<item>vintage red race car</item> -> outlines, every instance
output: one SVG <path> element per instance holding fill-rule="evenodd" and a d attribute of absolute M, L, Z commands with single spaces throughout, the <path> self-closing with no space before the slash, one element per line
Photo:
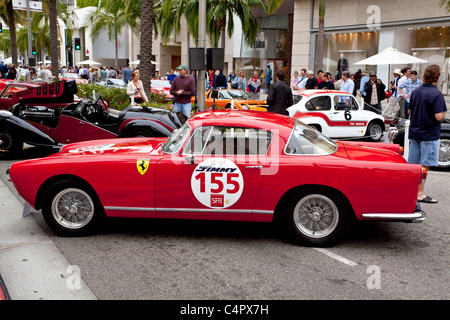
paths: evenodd
<path fill-rule="evenodd" d="M 69 91 L 77 91 L 73 87 L 73 85 L 69 85 L 62 81 L 50 85 L 45 82 L 34 82 L 12 81 L 6 81 L 8 80 L 0 82 L 0 110 L 7 110 L 14 105 L 26 99 L 36 104 L 42 104 L 43 102 L 50 107 L 54 105 L 59 106 L 66 97 Z M 39 89 L 44 87 L 50 89 L 44 93 L 44 91 Z M 72 100 L 68 102 L 73 102 L 73 92 L 72 95 Z M 36 93 L 40 90 L 38 94 Z"/>
<path fill-rule="evenodd" d="M 329 246 L 344 235 L 352 219 L 420 222 L 425 219 L 425 213 L 416 207 L 418 186 L 426 174 L 419 165 L 406 163 L 401 154 L 399 145 L 368 142 L 335 142 L 294 118 L 277 114 L 247 110 L 221 110 L 204 112 L 192 117 L 169 138 L 132 138 L 82 142 L 64 146 L 59 153 L 42 158 L 14 163 L 9 170 L 10 177 L 18 192 L 32 208 L 41 209 L 46 222 L 60 235 L 80 235 L 92 232 L 104 216 L 117 217 L 164 218 L 279 222 L 290 239 L 297 243 L 316 246 Z M 383 194 L 383 201 L 374 196 Z"/>

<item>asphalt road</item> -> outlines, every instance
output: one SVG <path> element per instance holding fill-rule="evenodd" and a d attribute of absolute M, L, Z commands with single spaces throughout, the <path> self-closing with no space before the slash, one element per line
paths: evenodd
<path fill-rule="evenodd" d="M 320 249 L 296 246 L 286 242 L 271 224 L 257 223 L 166 220 L 109 219 L 100 232 L 91 236 L 79 238 L 66 238 L 57 236 L 48 228 L 39 212 L 32 217 L 72 265 L 78 267 L 82 278 L 99 300 L 209 300 L 372 300 L 415 299 L 448 300 L 450 296 L 449 283 L 450 273 L 449 269 L 450 199 L 450 172 L 430 171 L 426 188 L 428 193 L 439 200 L 439 204 L 425 204 L 421 206 L 427 213 L 427 219 L 421 224 L 378 222 L 357 223 L 343 241 L 332 248 Z M 5 178 L 5 170 L 12 161 L 0 161 L 0 177 L 16 195 L 14 188 Z M 24 158 L 46 155 L 32 148 L 24 152 Z M 384 192 L 381 188 L 379 193 L 373 195 L 382 201 Z"/>

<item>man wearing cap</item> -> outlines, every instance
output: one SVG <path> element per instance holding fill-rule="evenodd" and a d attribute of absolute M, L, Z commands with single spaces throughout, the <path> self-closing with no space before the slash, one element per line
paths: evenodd
<path fill-rule="evenodd" d="M 375 72 L 370 72 L 369 76 L 370 80 L 365 84 L 364 89 L 365 92 L 364 101 L 367 105 L 363 108 L 366 110 L 372 111 L 378 114 L 382 115 L 381 101 L 385 99 L 386 97 L 385 91 L 386 87 L 379 78 L 378 80 Z"/>
<path fill-rule="evenodd" d="M 401 93 L 398 87 L 399 82 L 402 76 L 401 69 L 395 69 L 393 73 L 394 75 L 394 80 L 390 82 L 390 86 L 392 94 L 390 99 L 389 100 L 388 111 L 386 116 L 389 118 L 393 118 L 398 114 L 400 113 L 400 117 L 404 119 L 404 115 L 403 113 L 403 118 L 401 113 L 402 111 L 400 107 L 399 102 L 401 97 Z M 404 113 L 404 108 L 403 111 Z"/>
<path fill-rule="evenodd" d="M 188 69 L 186 65 L 181 65 L 176 69 L 180 71 L 180 76 L 177 76 L 172 82 L 170 92 L 173 97 L 174 106 L 174 110 L 179 111 L 186 115 L 189 118 L 191 115 L 192 104 L 191 103 L 191 97 L 195 95 L 196 88 L 195 87 L 195 83 L 193 77 L 188 75 Z"/>

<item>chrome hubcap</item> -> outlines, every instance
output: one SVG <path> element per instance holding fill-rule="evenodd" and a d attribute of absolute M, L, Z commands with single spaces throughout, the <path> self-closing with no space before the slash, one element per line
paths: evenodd
<path fill-rule="evenodd" d="M 446 139 L 441 139 L 440 142 L 439 157 L 438 161 L 440 166 L 449 166 L 450 164 L 450 140 Z"/>
<path fill-rule="evenodd" d="M 94 213 L 94 204 L 90 196 L 82 190 L 74 188 L 71 188 L 60 191 L 54 198 L 52 202 L 52 213 L 55 220 L 58 223 L 62 226 L 71 229 L 77 229 L 85 226 L 92 220 Z"/>
<path fill-rule="evenodd" d="M 300 200 L 295 207 L 294 212 L 294 222 L 299 231 L 308 236 L 314 238 L 319 238 L 324 237 L 332 233 L 335 229 L 339 220 L 339 212 L 337 207 L 333 201 L 324 195 L 318 194 L 313 194 L 305 197 Z"/>
<path fill-rule="evenodd" d="M 376 140 L 380 139 L 382 134 L 382 130 L 379 126 L 375 125 L 376 126 L 372 126 L 370 130 L 370 135 L 372 138 L 372 139 Z"/>

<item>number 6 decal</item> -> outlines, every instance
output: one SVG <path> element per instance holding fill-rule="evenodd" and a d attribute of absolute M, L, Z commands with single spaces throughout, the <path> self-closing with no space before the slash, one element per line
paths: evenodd
<path fill-rule="evenodd" d="M 347 109 L 344 114 L 346 120 L 349 121 L 352 119 L 351 113 L 350 110 Z"/>
<path fill-rule="evenodd" d="M 214 208 L 225 208 L 231 206 L 237 202 L 241 196 L 244 187 L 244 183 L 242 173 L 235 163 L 227 159 L 219 158 L 213 158 L 204 161 L 197 166 L 194 171 L 191 178 L 191 188 L 197 200 L 207 207 Z"/>

